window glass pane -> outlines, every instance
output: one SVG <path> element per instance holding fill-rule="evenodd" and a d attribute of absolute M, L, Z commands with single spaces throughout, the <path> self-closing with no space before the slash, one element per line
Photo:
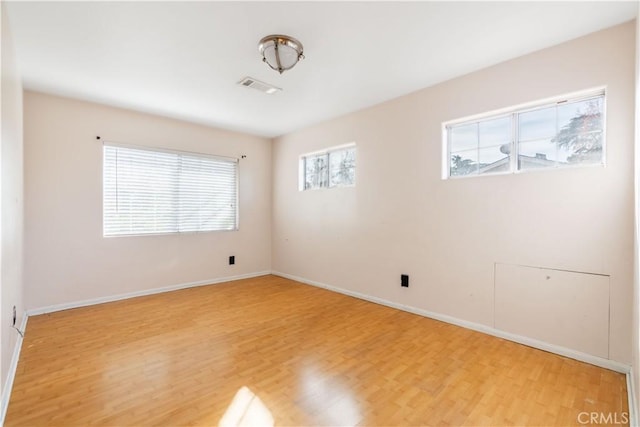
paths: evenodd
<path fill-rule="evenodd" d="M 468 150 L 466 151 L 452 153 L 451 155 L 450 176 L 461 176 L 475 174 L 478 172 L 478 150 Z"/>
<path fill-rule="evenodd" d="M 352 185 L 355 184 L 355 147 L 343 150 L 336 151 L 329 153 L 330 163 L 330 186 Z"/>
<path fill-rule="evenodd" d="M 322 155 L 309 156 L 305 157 L 305 189 L 311 189 L 324 187 L 328 186 L 328 154 L 320 154 Z"/>
<path fill-rule="evenodd" d="M 479 143 L 480 147 L 487 147 L 505 144 L 508 144 L 511 140 L 511 116 L 485 121 L 479 123 Z"/>
<path fill-rule="evenodd" d="M 496 173 L 509 171 L 510 167 L 509 145 L 505 145 L 503 146 L 496 146 L 488 148 L 482 148 L 478 150 L 479 160 L 478 159 L 479 167 L 479 174 L 490 173 Z"/>
<path fill-rule="evenodd" d="M 558 106 L 558 113 L 560 129 L 555 141 L 560 149 L 569 153 L 567 160 L 568 164 L 602 163 L 602 136 L 603 124 L 602 120 L 603 98 L 597 98 Z"/>
<path fill-rule="evenodd" d="M 602 119 L 603 97 L 576 102 L 563 104 L 558 105 L 558 122 L 560 131 L 565 130 L 575 133 L 581 133 L 596 130 L 602 130 Z"/>
<path fill-rule="evenodd" d="M 576 135 L 573 143 L 569 148 L 564 145 L 558 147 L 567 153 L 567 164 L 571 165 L 584 164 L 594 164 L 603 163 L 602 138 L 602 132 L 593 132 L 582 135 Z"/>
<path fill-rule="evenodd" d="M 533 169 L 556 166 L 556 162 L 559 154 L 556 150 L 556 146 L 551 139 L 547 139 L 541 140 L 520 143 L 519 145 L 518 168 L 524 170 L 529 169 Z M 566 161 L 566 152 L 564 155 L 560 153 L 560 161 Z"/>
<path fill-rule="evenodd" d="M 556 106 L 518 114 L 518 130 L 519 140 L 522 141 L 536 140 L 546 138 L 552 138 L 556 133 Z"/>
<path fill-rule="evenodd" d="M 478 144 L 478 127 L 477 123 L 459 125 L 451 127 L 450 132 L 450 148 L 451 152 L 456 152 L 474 148 L 477 148 Z"/>

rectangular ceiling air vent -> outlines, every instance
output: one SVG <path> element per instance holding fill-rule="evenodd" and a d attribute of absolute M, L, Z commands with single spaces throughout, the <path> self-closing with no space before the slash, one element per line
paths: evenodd
<path fill-rule="evenodd" d="M 269 84 L 250 77 L 246 77 L 238 82 L 239 85 L 252 88 L 268 94 L 272 94 L 283 90 L 270 84 Z"/>

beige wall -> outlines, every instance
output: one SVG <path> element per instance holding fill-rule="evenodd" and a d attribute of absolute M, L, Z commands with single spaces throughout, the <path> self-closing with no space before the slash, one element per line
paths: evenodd
<path fill-rule="evenodd" d="M 271 171 L 271 144 L 266 139 L 90 103 L 25 91 L 24 103 L 25 141 L 25 300 L 28 309 L 98 298 L 188 283 L 270 271 Z M 139 145 L 238 157 L 246 155 L 239 163 L 239 231 L 164 235 L 102 238 L 102 143 L 96 140 L 97 135 L 106 140 Z M 228 266 L 228 255 L 236 255 L 236 265 Z"/>
<path fill-rule="evenodd" d="M 23 268 L 23 120 L 22 104 L 23 100 L 21 79 L 18 71 L 10 28 L 4 4 L 2 4 L 1 45 L 2 54 L 1 83 L 1 106 L 0 181 L 1 189 L 0 210 L 1 214 L 0 227 L 1 252 L 0 275 L 1 292 L 0 297 L 1 383 L 4 387 L 11 359 L 19 334 L 10 328 L 12 320 L 12 306 L 17 306 L 17 326 L 20 326 L 23 313 L 23 284 L 22 280 Z"/>
<path fill-rule="evenodd" d="M 635 185 L 635 217 L 634 250 L 634 285 L 632 335 L 632 348 L 633 386 L 636 392 L 640 390 L 640 19 L 636 19 L 636 46 L 635 57 L 636 61 L 635 76 L 635 166 L 635 177 L 634 181 Z M 636 394 L 635 397 L 636 411 L 640 406 L 640 395 Z"/>
<path fill-rule="evenodd" d="M 347 116 L 280 137 L 273 144 L 273 213 L 272 270 L 488 326 L 494 326 L 494 262 L 610 274 L 610 360 L 631 364 L 633 253 L 633 191 L 634 23 L 628 23 L 494 66 Z M 441 122 L 601 85 L 607 85 L 607 168 L 593 167 L 441 181 Z M 351 188 L 298 192 L 298 157 L 303 153 L 353 141 L 357 142 L 357 186 Z M 410 274 L 410 288 L 400 288 L 400 273 Z"/>

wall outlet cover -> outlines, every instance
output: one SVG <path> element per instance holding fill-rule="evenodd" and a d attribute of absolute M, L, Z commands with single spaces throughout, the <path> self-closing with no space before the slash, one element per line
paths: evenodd
<path fill-rule="evenodd" d="M 404 287 L 409 287 L 409 276 L 405 274 L 402 274 L 401 277 L 401 286 Z"/>

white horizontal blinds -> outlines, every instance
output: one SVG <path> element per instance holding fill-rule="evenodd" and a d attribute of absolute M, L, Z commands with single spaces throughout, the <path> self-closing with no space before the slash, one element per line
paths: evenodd
<path fill-rule="evenodd" d="M 181 172 L 179 176 L 179 202 L 178 217 L 179 231 L 231 230 L 236 228 L 237 166 L 236 161 L 223 161 L 191 155 L 181 155 Z"/>
<path fill-rule="evenodd" d="M 104 235 L 117 235 L 174 232 L 178 231 L 177 219 L 175 212 L 177 197 L 176 186 L 179 168 L 178 157 L 173 154 L 109 146 L 104 146 L 104 184 L 103 195 Z"/>
<path fill-rule="evenodd" d="M 223 230 L 234 230 L 237 224 L 237 161 L 185 153 L 156 151 L 118 146 L 104 145 L 104 187 L 103 198 L 104 236 Z"/>

